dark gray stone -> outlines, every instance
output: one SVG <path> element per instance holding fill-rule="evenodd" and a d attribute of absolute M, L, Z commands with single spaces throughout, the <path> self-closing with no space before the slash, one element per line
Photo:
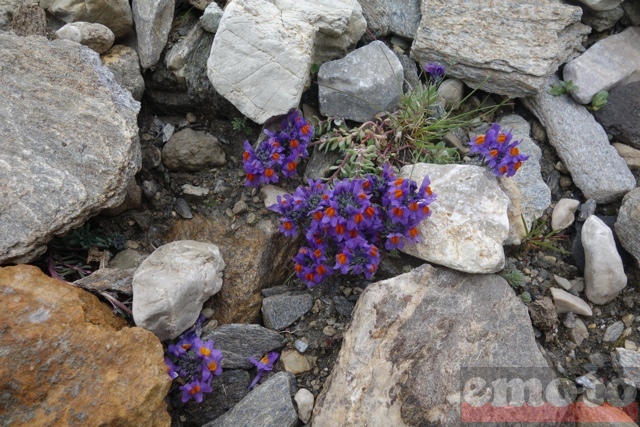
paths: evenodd
<path fill-rule="evenodd" d="M 359 0 L 369 29 L 375 36 L 384 36 L 393 33 L 412 40 L 415 36 L 421 19 L 420 0 Z"/>
<path fill-rule="evenodd" d="M 348 119 L 360 122 L 371 120 L 375 114 L 386 111 L 393 112 L 397 108 L 402 94 L 403 80 L 403 71 L 401 63 L 392 51 L 383 42 L 375 41 L 352 52 L 341 59 L 324 63 L 320 68 L 318 76 L 320 108 L 323 115 Z"/>
<path fill-rule="evenodd" d="M 609 98 L 606 105 L 594 113 L 596 119 L 615 140 L 629 145 L 637 149 L 640 149 L 640 81 L 638 81 L 614 88 L 609 91 Z"/>
<path fill-rule="evenodd" d="M 222 375 L 213 377 L 210 384 L 213 390 L 211 393 L 204 394 L 204 399 L 200 404 L 191 399 L 181 411 L 188 418 L 183 427 L 199 427 L 206 423 L 219 417 L 231 409 L 248 394 L 251 378 L 248 372 L 244 370 L 224 370 Z"/>
<path fill-rule="evenodd" d="M 403 88 L 403 93 L 408 93 L 417 87 L 420 83 L 418 68 L 415 61 L 408 56 L 394 52 L 398 58 L 402 66 L 403 70 L 404 79 Z"/>
<path fill-rule="evenodd" d="M 27 263 L 45 251 L 47 242 L 55 235 L 62 235 L 84 223 L 88 219 L 104 209 L 120 205 L 125 198 L 127 186 L 141 165 L 137 120 L 140 104 L 132 98 L 130 93 L 117 84 L 111 72 L 101 63 L 99 55 L 91 49 L 67 40 L 49 41 L 42 37 L 21 37 L 0 33 L 0 104 L 0 247 L 0 263 Z"/>
<path fill-rule="evenodd" d="M 307 292 L 302 294 L 282 294 L 264 298 L 261 309 L 265 326 L 274 330 L 280 330 L 290 325 L 306 313 L 313 307 L 314 299 L 312 295 Z"/>
<path fill-rule="evenodd" d="M 304 174 L 304 181 L 310 179 L 316 180 L 328 177 L 334 172 L 330 170 L 330 167 L 335 165 L 337 161 L 341 159 L 339 151 L 328 151 L 322 150 L 316 147 L 313 151 L 307 164 Z"/>
<path fill-rule="evenodd" d="M 182 198 L 178 198 L 175 202 L 174 208 L 177 214 L 181 216 L 182 218 L 189 219 L 193 218 L 193 214 L 192 214 L 189 206 L 186 200 Z"/>
<path fill-rule="evenodd" d="M 203 341 L 211 339 L 214 340 L 215 346 L 221 350 L 224 356 L 222 363 L 223 369 L 232 369 L 236 368 L 249 369 L 255 367 L 249 360 L 250 357 L 260 357 L 269 352 L 282 346 L 284 342 L 283 336 L 276 332 L 255 324 L 226 324 L 202 335 Z"/>
<path fill-rule="evenodd" d="M 133 276 L 137 268 L 124 269 L 116 268 L 101 268 L 90 275 L 76 281 L 72 284 L 90 291 L 99 292 L 107 291 L 111 290 L 120 292 L 128 295 L 132 295 L 132 284 Z"/>
<path fill-rule="evenodd" d="M 297 425 L 298 416 L 291 397 L 295 389 L 295 378 L 291 373 L 279 372 L 257 387 L 229 411 L 220 417 L 202 426 L 205 427 L 293 427 Z"/>
<path fill-rule="evenodd" d="M 340 314 L 345 317 L 350 318 L 355 304 L 350 301 L 344 296 L 334 296 L 333 300 L 336 311 Z"/>
<path fill-rule="evenodd" d="M 612 28 L 624 15 L 624 10 L 620 5 L 612 9 L 600 11 L 593 11 L 588 8 L 583 8 L 584 12 L 582 18 L 582 22 L 592 27 L 596 31 L 600 32 Z"/>

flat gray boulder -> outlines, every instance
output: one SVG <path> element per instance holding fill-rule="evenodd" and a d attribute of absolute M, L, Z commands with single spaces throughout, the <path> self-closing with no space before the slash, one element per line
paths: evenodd
<path fill-rule="evenodd" d="M 526 0 L 514 2 L 510 0 L 492 1 L 490 6 L 482 2 L 471 2 L 464 0 L 422 0 L 422 19 L 410 54 L 421 63 L 437 62 L 447 66 L 448 75 L 459 79 L 472 87 L 480 86 L 484 91 L 518 97 L 533 95 L 542 90 L 548 77 L 565 61 L 574 57 L 582 50 L 582 37 L 590 32 L 590 28 L 580 23 L 582 11 L 579 7 L 566 5 L 554 0 Z"/>
<path fill-rule="evenodd" d="M 0 263 L 22 263 L 31 261 L 44 252 L 50 239 L 77 227 L 105 208 L 118 206 L 124 199 L 127 185 L 140 168 L 141 158 L 138 138 L 137 115 L 140 105 L 129 92 L 118 85 L 110 71 L 103 66 L 97 53 L 88 48 L 66 40 L 49 41 L 37 36 L 22 38 L 6 34 L 0 34 L 0 111 L 0 231 Z"/>
<path fill-rule="evenodd" d="M 313 62 L 320 64 L 330 59 L 342 56 L 357 42 L 365 31 L 366 23 L 362 15 L 362 9 L 356 0 L 324 0 L 320 1 L 304 0 L 235 0 L 227 5 L 215 36 L 207 65 L 207 75 L 216 91 L 230 102 L 247 117 L 260 124 L 272 117 L 284 114 L 298 106 L 303 91 L 309 81 L 310 68 Z"/>
<path fill-rule="evenodd" d="M 607 203 L 623 197 L 627 192 L 635 188 L 636 180 L 624 161 L 610 144 L 606 133 L 585 107 L 574 102 L 568 95 L 552 96 L 545 89 L 537 96 L 523 99 L 524 103 L 540 121 L 546 130 L 549 141 L 569 171 L 573 181 L 587 199 L 591 198 L 600 203 Z M 559 80 L 555 75 L 548 84 L 556 84 Z"/>
<path fill-rule="evenodd" d="M 526 307 L 510 288 L 505 280 L 495 275 L 470 275 L 447 269 L 424 265 L 409 273 L 369 285 L 359 299 L 333 371 L 317 401 L 312 420 L 313 427 L 354 426 L 461 426 L 461 367 L 521 367 L 548 367 L 537 346 Z"/>
<path fill-rule="evenodd" d="M 363 122 L 373 119 L 374 115 L 380 112 L 394 112 L 397 108 L 403 92 L 403 68 L 397 56 L 381 41 L 375 41 L 350 53 L 343 58 L 323 64 L 320 68 L 318 76 L 320 111 L 323 115 Z"/>
<path fill-rule="evenodd" d="M 155 65 L 158 61 L 167 42 L 174 15 L 175 4 L 175 0 L 158 0 L 154 1 L 144 0 L 133 0 L 132 4 L 133 18 L 136 28 L 138 52 L 140 60 L 140 64 L 143 69 L 147 69 Z"/>

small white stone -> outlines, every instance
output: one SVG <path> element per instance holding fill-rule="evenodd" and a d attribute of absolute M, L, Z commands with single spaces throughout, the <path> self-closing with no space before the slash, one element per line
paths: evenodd
<path fill-rule="evenodd" d="M 267 208 L 277 203 L 278 196 L 283 196 L 289 192 L 279 187 L 269 184 L 261 187 L 260 192 L 264 200 L 264 206 Z"/>
<path fill-rule="evenodd" d="M 557 313 L 562 313 L 571 312 L 577 314 L 588 316 L 592 316 L 592 310 L 586 302 L 579 298 L 561 289 L 555 288 L 550 289 Z"/>
<path fill-rule="evenodd" d="M 553 210 L 551 226 L 553 230 L 561 230 L 565 229 L 570 226 L 574 222 L 575 218 L 575 213 L 577 208 L 580 204 L 578 200 L 570 199 L 560 199 L 556 205 Z"/>
<path fill-rule="evenodd" d="M 562 288 L 567 291 L 568 291 L 573 287 L 572 283 L 568 280 L 559 276 L 554 274 L 554 279 L 556 283 L 557 284 Z"/>
<path fill-rule="evenodd" d="M 452 78 L 448 78 L 441 83 L 438 89 L 439 94 L 445 101 L 445 108 L 448 112 L 450 110 L 455 111 L 459 105 L 463 98 L 464 92 L 464 84 L 460 81 L 456 79 Z"/>
<path fill-rule="evenodd" d="M 307 423 L 310 419 L 314 404 L 314 396 L 308 389 L 300 388 L 294 397 L 298 408 L 298 414 L 299 418 L 303 423 Z"/>
<path fill-rule="evenodd" d="M 625 340 L 625 344 L 624 342 L 625 349 L 630 350 L 637 351 L 638 349 L 638 347 L 636 343 L 630 340 Z"/>
<path fill-rule="evenodd" d="M 182 188 L 184 194 L 198 197 L 202 197 L 208 195 L 210 190 L 206 188 L 202 187 L 199 187 L 188 184 L 184 184 L 181 188 Z"/>

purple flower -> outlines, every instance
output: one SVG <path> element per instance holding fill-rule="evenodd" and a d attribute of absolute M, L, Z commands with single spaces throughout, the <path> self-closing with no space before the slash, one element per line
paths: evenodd
<path fill-rule="evenodd" d="M 182 395 L 181 399 L 184 404 L 192 398 L 198 403 L 202 402 L 203 398 L 203 393 L 207 393 L 213 390 L 207 382 L 196 379 L 180 387 L 179 389 L 182 390 Z"/>
<path fill-rule="evenodd" d="M 176 371 L 178 368 L 169 358 L 165 357 L 164 360 L 167 367 L 168 374 L 172 380 L 178 377 L 178 373 Z"/>
<path fill-rule="evenodd" d="M 252 389 L 266 372 L 272 371 L 273 365 L 277 360 L 279 356 L 277 352 L 270 352 L 259 360 L 252 357 L 249 360 L 256 366 L 257 370 L 257 374 L 249 386 L 249 389 Z"/>
<path fill-rule="evenodd" d="M 444 77 L 446 71 L 446 67 L 440 64 L 436 63 L 429 63 L 424 67 L 426 72 L 429 74 L 429 79 L 432 84 L 440 80 Z"/>
<path fill-rule="evenodd" d="M 513 176 L 522 165 L 529 157 L 521 153 L 517 147 L 521 141 L 512 141 L 513 135 L 509 132 L 505 133 L 500 131 L 500 125 L 496 123 L 483 135 L 476 136 L 470 143 L 470 152 L 478 154 L 481 156 L 483 163 L 487 164 L 496 176 L 505 176 L 509 177 Z"/>

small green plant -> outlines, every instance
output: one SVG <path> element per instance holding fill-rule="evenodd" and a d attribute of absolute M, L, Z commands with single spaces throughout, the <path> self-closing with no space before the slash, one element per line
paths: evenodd
<path fill-rule="evenodd" d="M 521 217 L 525 231 L 525 236 L 522 240 L 522 244 L 530 247 L 534 247 L 540 249 L 549 249 L 564 254 L 569 254 L 569 252 L 557 246 L 560 241 L 564 240 L 566 236 L 560 234 L 563 230 L 552 230 L 547 233 L 548 226 L 547 221 L 541 218 L 536 219 L 533 223 L 530 230 L 523 215 Z"/>
<path fill-rule="evenodd" d="M 608 101 L 608 97 L 609 95 L 607 91 L 601 90 L 603 91 L 600 91 L 593 97 L 590 108 L 593 111 L 597 111 L 603 107 L 605 106 Z"/>
<path fill-rule="evenodd" d="M 234 118 L 231 123 L 234 131 L 238 131 L 242 132 L 248 136 L 252 135 L 253 132 L 247 122 L 247 118 L 245 117 L 241 117 L 243 118 Z"/>
<path fill-rule="evenodd" d="M 547 92 L 553 96 L 559 96 L 564 94 L 568 94 L 578 89 L 578 86 L 574 84 L 571 80 L 567 81 L 568 82 L 561 81 L 551 86 L 551 89 Z"/>
<path fill-rule="evenodd" d="M 516 289 L 525 285 L 525 277 L 523 273 L 517 269 L 512 269 L 508 271 L 504 270 L 500 275 L 500 276 L 507 281 L 512 288 Z"/>
<path fill-rule="evenodd" d="M 531 294 L 528 292 L 523 292 L 520 296 L 523 302 L 526 304 L 530 303 L 532 300 Z"/>
<path fill-rule="evenodd" d="M 177 23 L 179 25 L 181 25 L 189 20 L 193 15 L 193 7 L 191 7 L 188 9 L 178 18 Z"/>

